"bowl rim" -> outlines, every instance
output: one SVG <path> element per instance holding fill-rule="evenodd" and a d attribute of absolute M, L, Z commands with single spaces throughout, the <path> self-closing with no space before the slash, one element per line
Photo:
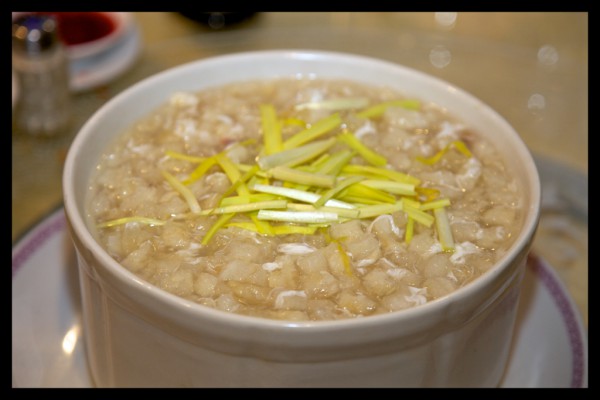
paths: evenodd
<path fill-rule="evenodd" d="M 150 76 L 136 83 L 113 97 L 92 115 L 78 132 L 69 149 L 63 169 L 63 191 L 65 212 L 72 231 L 85 246 L 93 251 L 95 256 L 109 272 L 129 289 L 139 291 L 164 305 L 201 320 L 211 320 L 223 326 L 247 327 L 253 329 L 267 329 L 272 332 L 288 331 L 305 332 L 323 332 L 356 328 L 373 328 L 399 322 L 417 321 L 425 315 L 442 311 L 461 299 L 465 298 L 493 282 L 495 278 L 505 270 L 513 258 L 524 252 L 532 240 L 539 220 L 541 200 L 541 192 L 539 175 L 530 151 L 512 126 L 496 111 L 480 99 L 444 80 L 398 63 L 372 57 L 345 52 L 304 49 L 283 49 L 247 51 L 212 56 L 179 65 Z M 362 63 L 380 68 L 395 69 L 444 88 L 465 102 L 475 105 L 500 127 L 510 135 L 521 153 L 526 167 L 530 171 L 533 185 L 530 189 L 531 199 L 518 237 L 501 259 L 477 279 L 447 295 L 412 308 L 357 318 L 317 321 L 298 321 L 280 320 L 244 315 L 220 310 L 199 304 L 163 290 L 143 280 L 134 273 L 125 268 L 108 254 L 94 238 L 79 212 L 75 199 L 75 180 L 73 176 L 78 149 L 85 143 L 97 122 L 105 118 L 114 107 L 132 94 L 191 69 L 216 66 L 222 63 L 239 63 L 275 57 L 309 60 L 331 59 L 345 62 Z"/>

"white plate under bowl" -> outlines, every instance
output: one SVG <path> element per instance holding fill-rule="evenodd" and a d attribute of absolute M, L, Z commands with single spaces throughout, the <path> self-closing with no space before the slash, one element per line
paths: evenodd
<path fill-rule="evenodd" d="M 12 251 L 12 387 L 94 387 L 87 368 L 81 328 L 81 315 L 76 256 L 67 231 L 64 210 L 60 208 L 47 217 L 17 242 Z M 588 373 L 587 331 L 573 301 L 551 266 L 538 256 L 529 256 L 522 295 L 517 316 L 515 336 L 507 369 L 500 387 L 588 387 Z"/>

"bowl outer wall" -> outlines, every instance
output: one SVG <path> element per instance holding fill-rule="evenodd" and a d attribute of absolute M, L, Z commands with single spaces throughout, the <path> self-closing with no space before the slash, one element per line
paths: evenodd
<path fill-rule="evenodd" d="M 392 347 L 407 346 L 426 341 L 455 329 L 483 313 L 509 285 L 513 285 L 522 271 L 524 258 L 531 244 L 539 218 L 540 196 L 539 176 L 530 153 L 514 129 L 498 114 L 473 96 L 448 83 L 411 69 L 384 61 L 354 55 L 308 50 L 288 50 L 241 53 L 200 60 L 171 69 L 141 81 L 113 98 L 92 116 L 77 135 L 67 155 L 63 183 L 66 215 L 80 258 L 85 260 L 81 273 L 88 273 L 96 280 L 109 297 L 149 322 L 189 341 L 204 345 L 214 340 L 216 350 L 260 354 L 265 348 L 297 351 L 348 348 L 385 341 L 394 341 Z M 523 229 L 506 256 L 492 269 L 475 281 L 448 296 L 405 311 L 350 320 L 315 322 L 297 322 L 277 321 L 236 315 L 201 306 L 165 292 L 145 282 L 121 266 L 100 247 L 86 226 L 85 203 L 89 178 L 102 150 L 123 130 L 162 104 L 176 91 L 193 91 L 241 80 L 294 76 L 299 74 L 322 78 L 347 78 L 370 84 L 385 84 L 406 93 L 443 106 L 452 114 L 490 139 L 508 159 L 510 167 L 523 178 L 523 190 L 528 206 Z M 392 350 L 384 345 L 380 351 Z"/>

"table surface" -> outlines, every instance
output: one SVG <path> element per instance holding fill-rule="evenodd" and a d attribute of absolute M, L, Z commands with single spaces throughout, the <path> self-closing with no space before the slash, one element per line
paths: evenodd
<path fill-rule="evenodd" d="M 588 216 L 587 208 L 588 168 L 588 14 L 583 12 L 538 12 L 516 13 L 500 12 L 418 13 L 376 12 L 273 12 L 257 13 L 239 24 L 214 29 L 191 20 L 178 13 L 152 12 L 131 13 L 141 37 L 142 46 L 139 56 L 131 67 L 108 83 L 73 95 L 73 124 L 61 137 L 46 139 L 29 137 L 13 128 L 12 141 L 12 239 L 14 243 L 43 217 L 62 205 L 61 173 L 68 147 L 80 127 L 104 103 L 127 87 L 153 74 L 180 64 L 211 56 L 239 51 L 288 48 L 345 51 L 397 62 L 443 79 L 472 93 L 494 108 L 514 126 L 539 162 L 544 192 L 543 212 L 534 247 L 558 272 L 579 308 L 586 326 L 588 319 Z"/>

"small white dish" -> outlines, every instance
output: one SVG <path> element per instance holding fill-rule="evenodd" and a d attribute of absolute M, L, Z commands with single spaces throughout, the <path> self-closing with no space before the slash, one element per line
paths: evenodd
<path fill-rule="evenodd" d="M 70 87 L 73 92 L 79 92 L 92 89 L 108 83 L 129 69 L 138 57 L 141 49 L 141 35 L 139 29 L 131 13 L 123 12 L 99 12 L 113 22 L 114 28 L 111 33 L 96 40 L 75 45 L 64 46 L 69 61 L 70 75 Z M 29 12 L 12 12 L 12 20 Z M 13 82 L 13 108 L 15 103 L 15 86 Z"/>
<path fill-rule="evenodd" d="M 141 37 L 139 29 L 134 23 L 122 39 L 114 44 L 112 48 L 100 53 L 86 57 L 70 59 L 70 86 L 72 91 L 77 92 L 88 90 L 107 83 L 119 76 L 130 68 L 138 57 L 141 49 Z"/>
<path fill-rule="evenodd" d="M 64 210 L 60 208 L 47 217 L 17 242 L 12 251 L 12 387 L 94 387 L 87 366 L 81 329 L 80 298 L 76 256 L 67 231 Z M 588 356 L 587 331 L 573 301 L 552 267 L 539 257 L 531 256 L 528 261 L 517 318 L 514 342 L 510 353 L 508 366 L 500 387 L 512 388 L 517 387 L 555 388 L 588 387 Z"/>
<path fill-rule="evenodd" d="M 107 23 L 111 24 L 112 28 L 109 33 L 94 40 L 75 44 L 70 44 L 66 46 L 67 54 L 71 61 L 79 60 L 100 54 L 116 46 L 129 32 L 133 24 L 133 19 L 130 13 L 124 12 L 96 12 L 91 14 L 105 19 Z"/>
<path fill-rule="evenodd" d="M 75 13 L 69 12 L 52 12 L 58 23 L 58 29 L 63 31 L 62 36 L 68 58 L 72 61 L 81 59 L 102 53 L 117 45 L 128 33 L 135 22 L 130 12 L 79 12 Z M 33 12 L 12 12 L 12 18 L 13 22 L 17 18 L 24 15 L 31 14 Z M 100 32 L 81 32 L 81 27 L 87 23 L 89 29 L 96 28 Z M 96 38 L 92 40 L 83 40 L 91 35 Z"/>

